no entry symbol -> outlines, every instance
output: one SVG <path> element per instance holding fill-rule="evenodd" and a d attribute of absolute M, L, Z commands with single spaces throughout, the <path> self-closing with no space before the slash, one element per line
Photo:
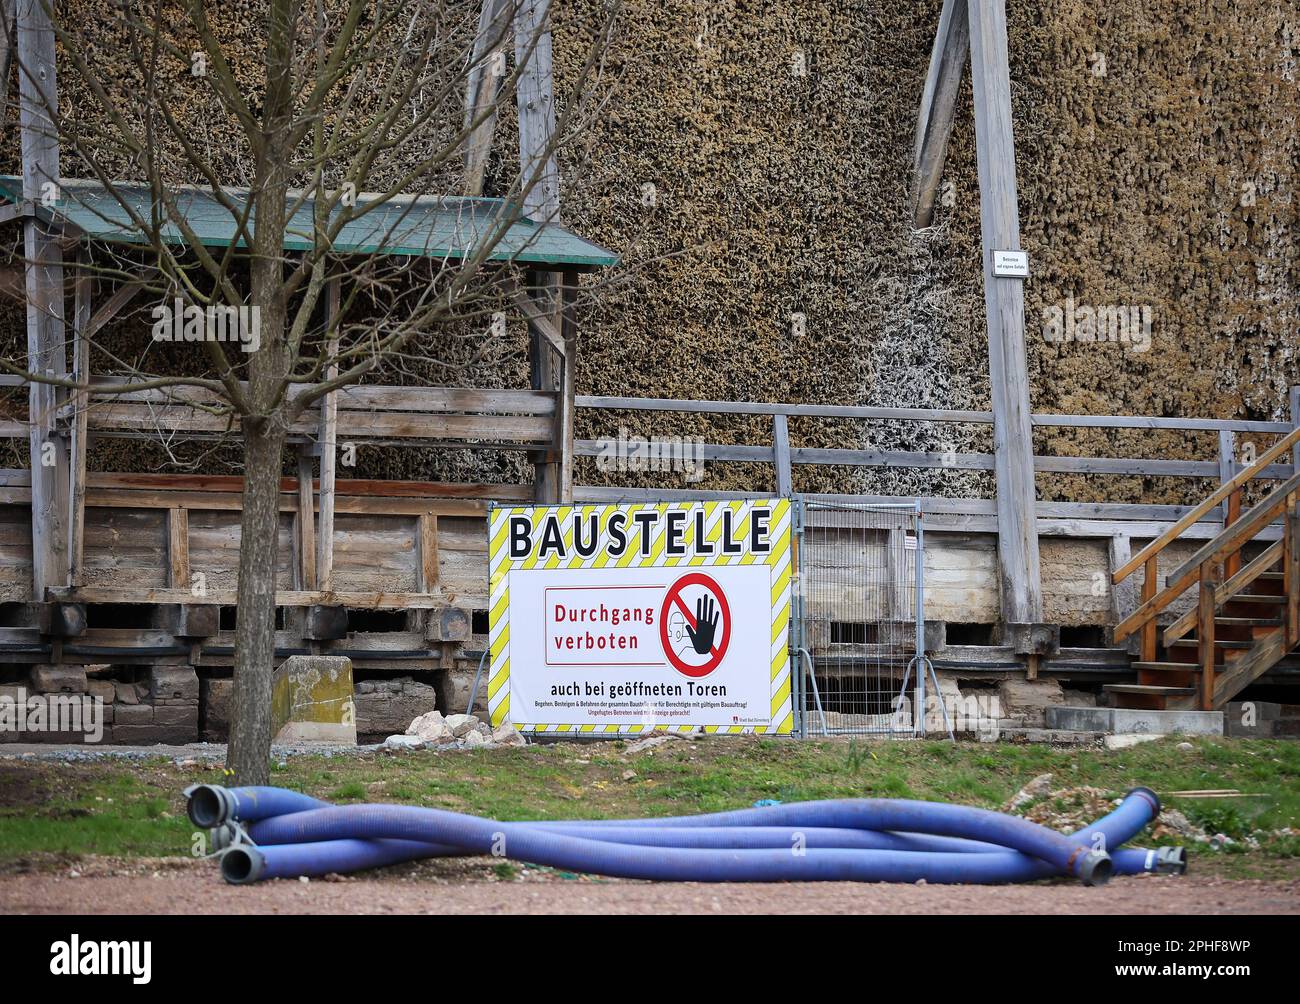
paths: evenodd
<path fill-rule="evenodd" d="M 680 578 L 668 588 L 660 614 L 660 636 L 665 655 L 672 666 L 683 675 L 694 678 L 706 677 L 720 665 L 728 647 L 732 631 L 731 611 L 725 594 L 714 578 L 702 573 L 691 573 Z"/>

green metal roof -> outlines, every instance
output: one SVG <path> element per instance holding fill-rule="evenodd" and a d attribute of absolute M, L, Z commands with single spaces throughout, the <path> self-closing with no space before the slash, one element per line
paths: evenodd
<path fill-rule="evenodd" d="M 471 254 L 478 243 L 493 232 L 500 219 L 513 218 L 491 255 L 490 260 L 561 266 L 601 267 L 616 264 L 617 255 L 555 224 L 537 224 L 500 199 L 432 196 L 397 196 L 343 227 L 333 245 L 333 252 L 459 259 Z M 121 203 L 125 200 L 140 219 L 150 220 L 151 191 L 147 183 L 113 182 L 113 193 L 96 180 L 62 179 L 59 200 L 53 206 L 35 205 L 36 215 L 54 222 L 68 222 L 94 240 L 134 244 L 148 243 Z M 228 247 L 236 238 L 236 224 L 230 213 L 206 188 L 183 186 L 171 190 L 174 201 L 203 246 Z M 288 223 L 283 246 L 287 250 L 313 249 L 313 203 L 307 199 Z M 0 197 L 15 204 L 22 201 L 22 178 L 0 175 Z M 186 244 L 177 225 L 165 222 L 161 233 L 168 243 Z M 228 187 L 223 193 L 239 205 L 248 190 Z M 357 207 L 364 207 L 373 197 L 358 195 Z"/>

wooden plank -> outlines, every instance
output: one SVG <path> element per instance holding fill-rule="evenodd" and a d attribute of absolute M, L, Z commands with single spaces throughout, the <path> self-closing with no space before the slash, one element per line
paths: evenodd
<path fill-rule="evenodd" d="M 1281 627 L 1257 641 L 1255 647 L 1241 656 L 1226 662 L 1224 670 L 1216 679 L 1215 696 L 1211 710 L 1223 710 L 1239 692 L 1283 658 L 1287 652 L 1285 630 Z"/>
<path fill-rule="evenodd" d="M 1193 523 L 1205 517 L 1233 492 L 1253 479 L 1256 470 L 1265 467 L 1287 452 L 1294 444 L 1300 444 L 1300 429 L 1296 429 L 1279 441 L 1257 458 L 1256 463 L 1237 474 L 1179 519 L 1176 524 L 1160 538 L 1150 543 L 1126 565 L 1115 573 L 1113 581 L 1120 581 L 1142 564 L 1151 553 L 1158 553 Z"/>
<path fill-rule="evenodd" d="M 188 511 L 182 508 L 173 508 L 168 511 L 168 583 L 170 588 L 189 590 L 190 582 Z"/>
<path fill-rule="evenodd" d="M 479 21 L 472 49 L 466 91 L 464 127 L 469 133 L 466 140 L 463 159 L 465 170 L 464 195 L 477 196 L 482 195 L 484 172 L 490 152 L 496 119 L 496 106 L 502 74 L 496 72 L 497 60 L 509 28 L 509 19 L 502 16 L 511 9 L 511 0 L 482 0 Z"/>
<path fill-rule="evenodd" d="M 419 592 L 432 592 L 439 582 L 438 517 L 433 513 L 426 513 L 418 516 L 419 522 L 420 575 L 418 586 Z"/>
<path fill-rule="evenodd" d="M 1034 426 L 1086 428 L 1119 428 L 1178 431 L 1216 431 L 1229 430 L 1238 432 L 1272 434 L 1285 434 L 1291 430 L 1288 424 L 1279 422 L 1139 416 L 1086 416 L 1051 414 L 1033 414 L 1032 419 Z"/>
<path fill-rule="evenodd" d="M 313 492 L 312 457 L 306 449 L 300 449 L 298 456 L 298 476 L 297 480 L 298 502 L 296 518 L 297 527 L 298 577 L 299 588 L 308 590 L 317 588 L 316 568 L 315 503 Z"/>
<path fill-rule="evenodd" d="M 299 607 L 323 604 L 340 605 L 352 608 L 383 609 L 430 609 L 454 604 L 456 598 L 448 594 L 428 594 L 406 591 L 332 592 L 281 589 L 275 593 L 276 606 Z M 210 590 L 202 597 L 194 597 L 188 589 L 139 588 L 87 586 L 78 588 L 52 587 L 49 594 L 54 598 L 66 602 L 129 604 L 175 604 L 234 605 L 237 601 L 236 589 Z"/>
<path fill-rule="evenodd" d="M 944 0 L 931 56 L 927 80 L 923 91 L 916 133 L 912 178 L 914 229 L 922 229 L 931 226 L 935 200 L 943 170 L 947 147 L 954 120 L 957 97 L 969 48 L 969 31 L 965 0 Z"/>
<path fill-rule="evenodd" d="M 1199 699 L 1201 710 L 1212 710 L 1214 706 L 1215 676 L 1215 615 L 1216 611 L 1215 598 L 1218 584 L 1221 580 L 1220 569 L 1213 563 L 1207 563 L 1201 566 L 1197 624 L 1198 659 L 1200 666 Z"/>
<path fill-rule="evenodd" d="M 1135 592 L 1130 584 L 1111 585 L 1110 592 L 1110 613 L 1113 622 L 1118 622 L 1128 615 L 1136 606 Z M 1131 557 L 1131 537 L 1126 533 L 1117 533 L 1108 538 L 1108 560 L 1110 569 L 1118 568 Z"/>
<path fill-rule="evenodd" d="M 533 390 L 557 393 L 557 402 L 561 395 L 560 381 L 563 369 L 564 349 L 562 336 L 558 336 L 558 345 L 547 332 L 553 326 L 549 320 L 551 313 L 549 284 L 544 273 L 530 271 L 526 276 L 530 293 L 523 298 L 530 303 L 524 310 L 530 333 L 529 347 L 530 379 Z M 555 457 L 547 451 L 535 451 L 531 456 L 535 469 L 535 500 L 539 502 L 556 502 L 560 500 L 561 476 Z"/>
<path fill-rule="evenodd" d="M 87 394 L 82 390 L 69 394 L 72 410 L 70 428 L 68 553 L 69 557 L 69 585 L 80 585 L 84 548 L 84 518 L 86 479 L 87 429 Z M 90 371 L 90 341 L 86 332 L 90 317 L 92 289 L 92 280 L 88 267 L 88 257 L 83 253 L 78 256 L 74 290 L 73 335 L 73 379 L 80 384 L 88 382 Z"/>
<path fill-rule="evenodd" d="M 514 0 L 517 4 L 514 15 L 517 76 L 516 94 L 519 126 L 520 180 L 525 215 L 537 223 L 560 223 L 559 175 L 554 154 L 555 113 L 553 97 L 552 41 L 549 23 L 550 0 Z"/>
<path fill-rule="evenodd" d="M 772 460 L 775 466 L 777 495 L 789 498 L 793 494 L 791 462 L 791 452 L 788 429 L 788 418 L 784 415 L 773 415 L 773 437 Z"/>
<path fill-rule="evenodd" d="M 121 284 L 89 319 L 85 329 L 85 337 L 90 340 L 105 325 L 117 316 L 146 286 L 143 274 L 139 281 Z"/>
<path fill-rule="evenodd" d="M 807 405 L 801 404 L 604 396 L 580 396 L 576 398 L 576 407 L 599 410 L 664 411 L 712 414 L 772 415 L 875 420 L 993 424 L 992 412 L 829 405 Z"/>
<path fill-rule="evenodd" d="M 59 142 L 55 124 L 58 114 L 55 43 L 49 8 L 39 0 L 17 0 L 15 19 L 19 69 L 19 108 L 24 200 L 41 202 L 47 184 L 58 185 L 60 177 Z M 60 397 L 54 386 L 32 381 L 29 390 L 29 438 L 32 478 L 33 599 L 44 602 L 47 588 L 66 585 L 70 575 L 68 543 L 68 443 L 54 426 Z M 28 217 L 24 224 L 27 339 L 27 364 L 31 372 L 64 377 L 67 371 L 63 297 L 64 279 L 60 234 L 40 218 Z"/>
<path fill-rule="evenodd" d="M 1039 623 L 1043 615 L 1037 534 L 1034 522 L 1035 488 L 1031 431 L 1029 387 L 1024 336 L 1023 280 L 993 275 L 994 251 L 1020 248 L 1020 241 L 1005 7 L 1004 0 L 990 0 L 968 6 L 984 265 L 984 278 L 997 484 L 1002 615 L 1006 623 Z"/>
<path fill-rule="evenodd" d="M 320 589 L 329 592 L 333 587 L 334 518 L 336 507 L 336 474 L 339 426 L 337 393 L 328 393 L 321 398 L 319 440 L 320 454 L 318 506 L 319 512 L 319 535 L 317 539 L 316 583 Z M 340 279 L 336 276 L 328 280 L 325 302 L 325 324 L 328 333 L 327 352 L 331 360 L 337 357 L 339 342 L 337 331 L 341 302 Z M 326 380 L 337 378 L 338 363 L 331 361 L 326 369 Z"/>
<path fill-rule="evenodd" d="M 1289 395 L 1289 408 L 1291 424 L 1296 432 L 1300 432 L 1300 385 L 1295 385 L 1290 388 Z M 1294 470 L 1300 471 L 1300 440 L 1297 441 L 1292 450 L 1292 463 Z"/>

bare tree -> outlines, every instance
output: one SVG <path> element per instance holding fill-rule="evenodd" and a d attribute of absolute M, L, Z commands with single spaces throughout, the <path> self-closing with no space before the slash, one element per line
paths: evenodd
<path fill-rule="evenodd" d="M 242 446 L 244 471 L 230 765 L 240 783 L 266 783 L 270 745 L 279 485 L 288 430 L 327 393 L 401 366 L 426 332 L 453 321 L 480 323 L 497 306 L 514 270 L 500 262 L 503 235 L 549 176 L 541 167 L 562 145 L 575 143 L 600 109 L 605 53 L 616 21 L 616 5 L 593 5 L 577 73 L 558 97 L 555 127 L 530 163 L 502 188 L 503 201 L 489 212 L 477 201 L 442 203 L 462 213 L 467 244 L 458 255 L 388 254 L 428 199 L 480 183 L 492 120 L 514 106 L 536 45 L 549 43 L 536 10 L 544 0 L 267 0 L 256 23 L 230 24 L 217 5 L 195 0 L 124 0 L 111 6 L 110 22 L 84 23 L 71 4 L 54 11 L 42 0 L 19 0 L 19 17 L 48 15 L 58 43 L 64 98 L 42 110 L 60 142 L 65 174 L 93 180 L 130 223 L 121 240 L 100 244 L 85 265 L 104 280 L 143 283 L 155 299 L 205 311 L 249 307 L 257 337 L 240 341 L 203 340 L 181 365 L 148 349 L 96 343 L 97 373 L 113 375 L 113 384 L 95 383 L 96 394 L 157 394 L 225 419 Z M 44 372 L 18 357 L 4 364 L 31 381 L 85 397 L 90 386 L 83 376 Z M 188 211 L 195 192 L 222 209 L 233 239 L 215 245 Z M 343 255 L 334 249 L 347 228 L 372 228 L 373 248 Z M 38 94 L 34 68 L 19 59 L 18 71 Z M 77 192 L 54 177 L 57 198 L 77 198 Z"/>

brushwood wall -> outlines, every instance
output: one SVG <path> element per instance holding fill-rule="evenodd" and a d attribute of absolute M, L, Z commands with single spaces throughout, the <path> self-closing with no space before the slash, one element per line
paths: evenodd
<path fill-rule="evenodd" d="M 619 282 L 594 288 L 582 311 L 578 393 L 975 409 L 989 408 L 974 137 L 969 81 L 964 82 L 933 228 L 912 232 L 908 194 L 914 127 L 941 2 L 627 0 L 606 71 L 607 112 L 562 158 L 564 223 L 622 254 Z M 1289 385 L 1300 382 L 1300 251 L 1297 247 L 1297 112 L 1300 108 L 1300 9 L 1267 0 L 1161 0 L 1141 5 L 1009 4 L 1009 37 L 1022 240 L 1034 266 L 1026 290 L 1026 335 L 1034 411 L 1281 419 Z M 795 420 L 790 431 L 795 445 L 988 451 L 988 428 Z M 522 327 L 481 355 L 451 334 L 429 333 L 428 364 L 408 363 L 402 378 L 486 386 L 525 386 L 527 365 Z M 991 479 L 979 473 L 799 469 L 796 489 L 963 495 L 991 494 Z M 1039 429 L 1037 452 L 1212 459 L 1214 436 Z M 521 459 L 362 449 L 357 476 L 521 480 L 531 476 Z M 578 434 L 697 435 L 712 441 L 767 443 L 769 422 L 582 413 Z M 1175 480 L 1054 476 L 1039 483 L 1043 498 L 1182 501 L 1200 487 Z M 554 17 L 557 93 L 574 78 L 594 0 L 557 0 Z M 771 489 L 771 468 L 717 463 L 697 488 Z M 487 184 L 502 185 L 518 163 L 513 114 L 500 121 Z M 236 29 L 259 5 L 231 0 L 225 43 L 258 68 L 257 32 Z M 1125 342 L 1089 340 L 1087 317 L 1114 317 L 1121 308 L 1143 337 Z M 96 448 L 99 470 L 139 467 L 141 449 L 108 443 Z M 580 481 L 679 486 L 671 477 L 610 475 L 583 461 Z M 176 112 L 194 116 L 196 135 L 221 133 L 214 109 L 198 102 Z M 4 304 L 0 336 L 22 343 L 22 307 Z M 247 181 L 237 142 L 226 159 L 232 184 Z M 92 18 L 98 0 L 68 0 Z M 220 162 L 224 144 L 212 139 L 206 150 Z"/>

